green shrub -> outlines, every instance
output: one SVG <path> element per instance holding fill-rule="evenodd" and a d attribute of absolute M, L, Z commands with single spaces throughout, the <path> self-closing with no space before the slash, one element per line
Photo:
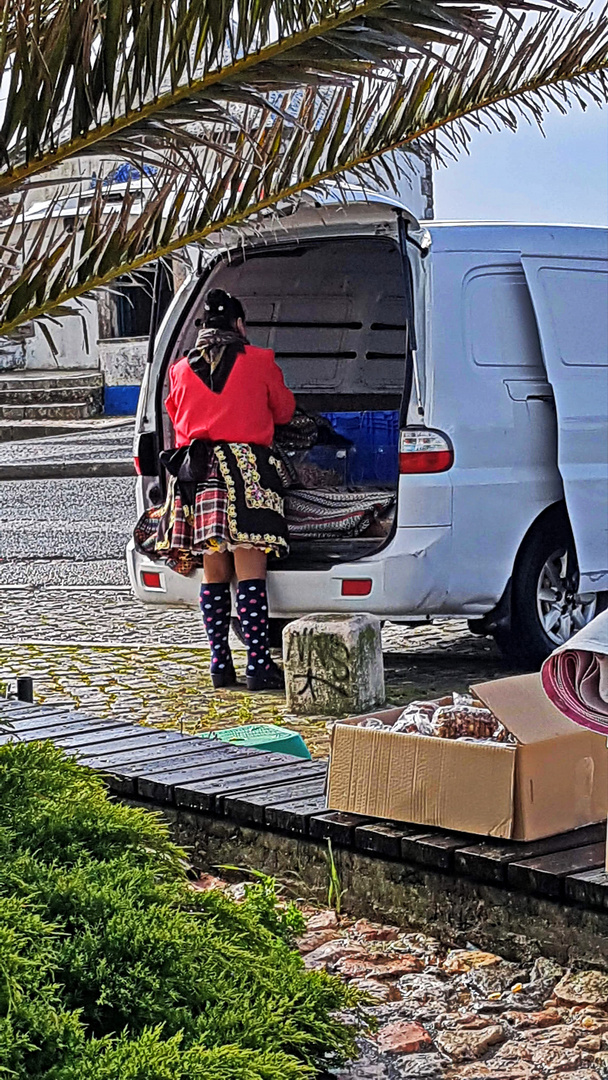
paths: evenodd
<path fill-rule="evenodd" d="M 307 972 L 292 946 L 292 935 L 301 929 L 301 916 L 293 906 L 278 905 L 275 884 L 260 874 L 240 906 L 220 892 L 196 893 L 187 886 L 183 853 L 171 843 L 166 828 L 151 813 L 110 802 L 100 781 L 46 743 L 0 747 L 0 1075 L 60 1080 L 303 1080 L 325 1065 L 355 1055 L 354 1029 L 335 1017 L 341 1009 L 358 1005 L 358 994 L 324 973 Z"/>
<path fill-rule="evenodd" d="M 210 1051 L 195 1044 L 184 1052 L 180 1035 L 165 1040 L 160 1029 L 146 1030 L 137 1038 L 121 1037 L 117 1040 L 99 1042 L 92 1040 L 76 1063 L 62 1067 L 49 1076 L 47 1080 L 306 1080 L 313 1077 L 313 1071 L 286 1054 L 249 1051 L 233 1046 L 226 1046 Z"/>
<path fill-rule="evenodd" d="M 154 867 L 157 872 L 174 879 L 182 863 L 183 853 L 170 841 L 167 831 L 159 823 L 154 814 L 110 801 L 100 780 L 60 752 L 49 743 L 26 743 L 0 748 L 0 829 L 9 828 L 13 841 L 23 847 L 40 852 L 46 862 L 55 859 L 68 866 L 85 855 L 103 862 L 125 852 L 131 856 L 134 865 Z"/>

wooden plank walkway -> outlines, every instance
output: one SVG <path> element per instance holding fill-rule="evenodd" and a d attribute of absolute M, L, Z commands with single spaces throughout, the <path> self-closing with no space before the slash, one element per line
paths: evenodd
<path fill-rule="evenodd" d="M 606 823 L 530 843 L 496 841 L 412 825 L 377 821 L 355 815 L 327 811 L 325 799 L 327 761 L 304 761 L 287 755 L 273 754 L 134 724 L 88 718 L 83 712 L 61 707 L 31 705 L 13 701 L 0 701 L 0 744 L 48 739 L 83 764 L 102 773 L 113 794 L 147 801 L 157 807 L 181 808 L 314 840 L 376 856 L 467 877 L 475 881 L 592 909 L 608 910 L 608 874 L 604 873 Z"/>

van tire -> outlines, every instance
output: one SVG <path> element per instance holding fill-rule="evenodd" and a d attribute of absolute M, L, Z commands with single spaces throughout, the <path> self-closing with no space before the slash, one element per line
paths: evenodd
<path fill-rule="evenodd" d="M 557 504 L 546 511 L 533 526 L 523 543 L 517 558 L 512 579 L 510 626 L 497 628 L 493 636 L 499 648 L 509 659 L 531 670 L 537 669 L 559 644 L 546 630 L 539 609 L 539 584 L 544 567 L 558 556 L 564 558 L 565 573 L 574 593 L 578 583 L 578 566 L 573 537 L 566 512 L 562 505 Z M 606 606 L 606 594 L 600 594 L 589 620 Z M 573 625 L 570 637 L 579 629 Z M 564 591 L 563 596 L 565 604 L 569 594 Z"/>

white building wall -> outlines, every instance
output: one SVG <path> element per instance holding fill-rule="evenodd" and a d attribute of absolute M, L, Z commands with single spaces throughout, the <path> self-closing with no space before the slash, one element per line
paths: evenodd
<path fill-rule="evenodd" d="M 95 370 L 100 367 L 98 344 L 98 317 L 96 300 L 91 299 L 84 302 L 79 309 L 74 304 L 75 315 L 61 320 L 57 324 L 49 323 L 48 328 L 57 352 L 55 356 L 39 327 L 34 325 L 32 335 L 25 340 L 24 368 L 35 370 L 63 369 Z"/>

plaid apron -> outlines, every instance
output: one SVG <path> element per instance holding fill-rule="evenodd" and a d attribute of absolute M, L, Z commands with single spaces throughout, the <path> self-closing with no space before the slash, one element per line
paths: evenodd
<path fill-rule="evenodd" d="M 282 462 L 269 448 L 237 443 L 219 443 L 213 446 L 212 460 L 205 479 L 197 484 L 193 505 L 186 505 L 174 476 L 170 476 L 164 505 L 144 511 L 133 532 L 136 549 L 153 560 L 162 560 L 172 569 L 187 576 L 202 566 L 204 553 L 220 552 L 238 547 L 256 547 L 278 557 L 288 552 L 287 529 L 284 516 L 283 485 L 287 479 Z"/>

